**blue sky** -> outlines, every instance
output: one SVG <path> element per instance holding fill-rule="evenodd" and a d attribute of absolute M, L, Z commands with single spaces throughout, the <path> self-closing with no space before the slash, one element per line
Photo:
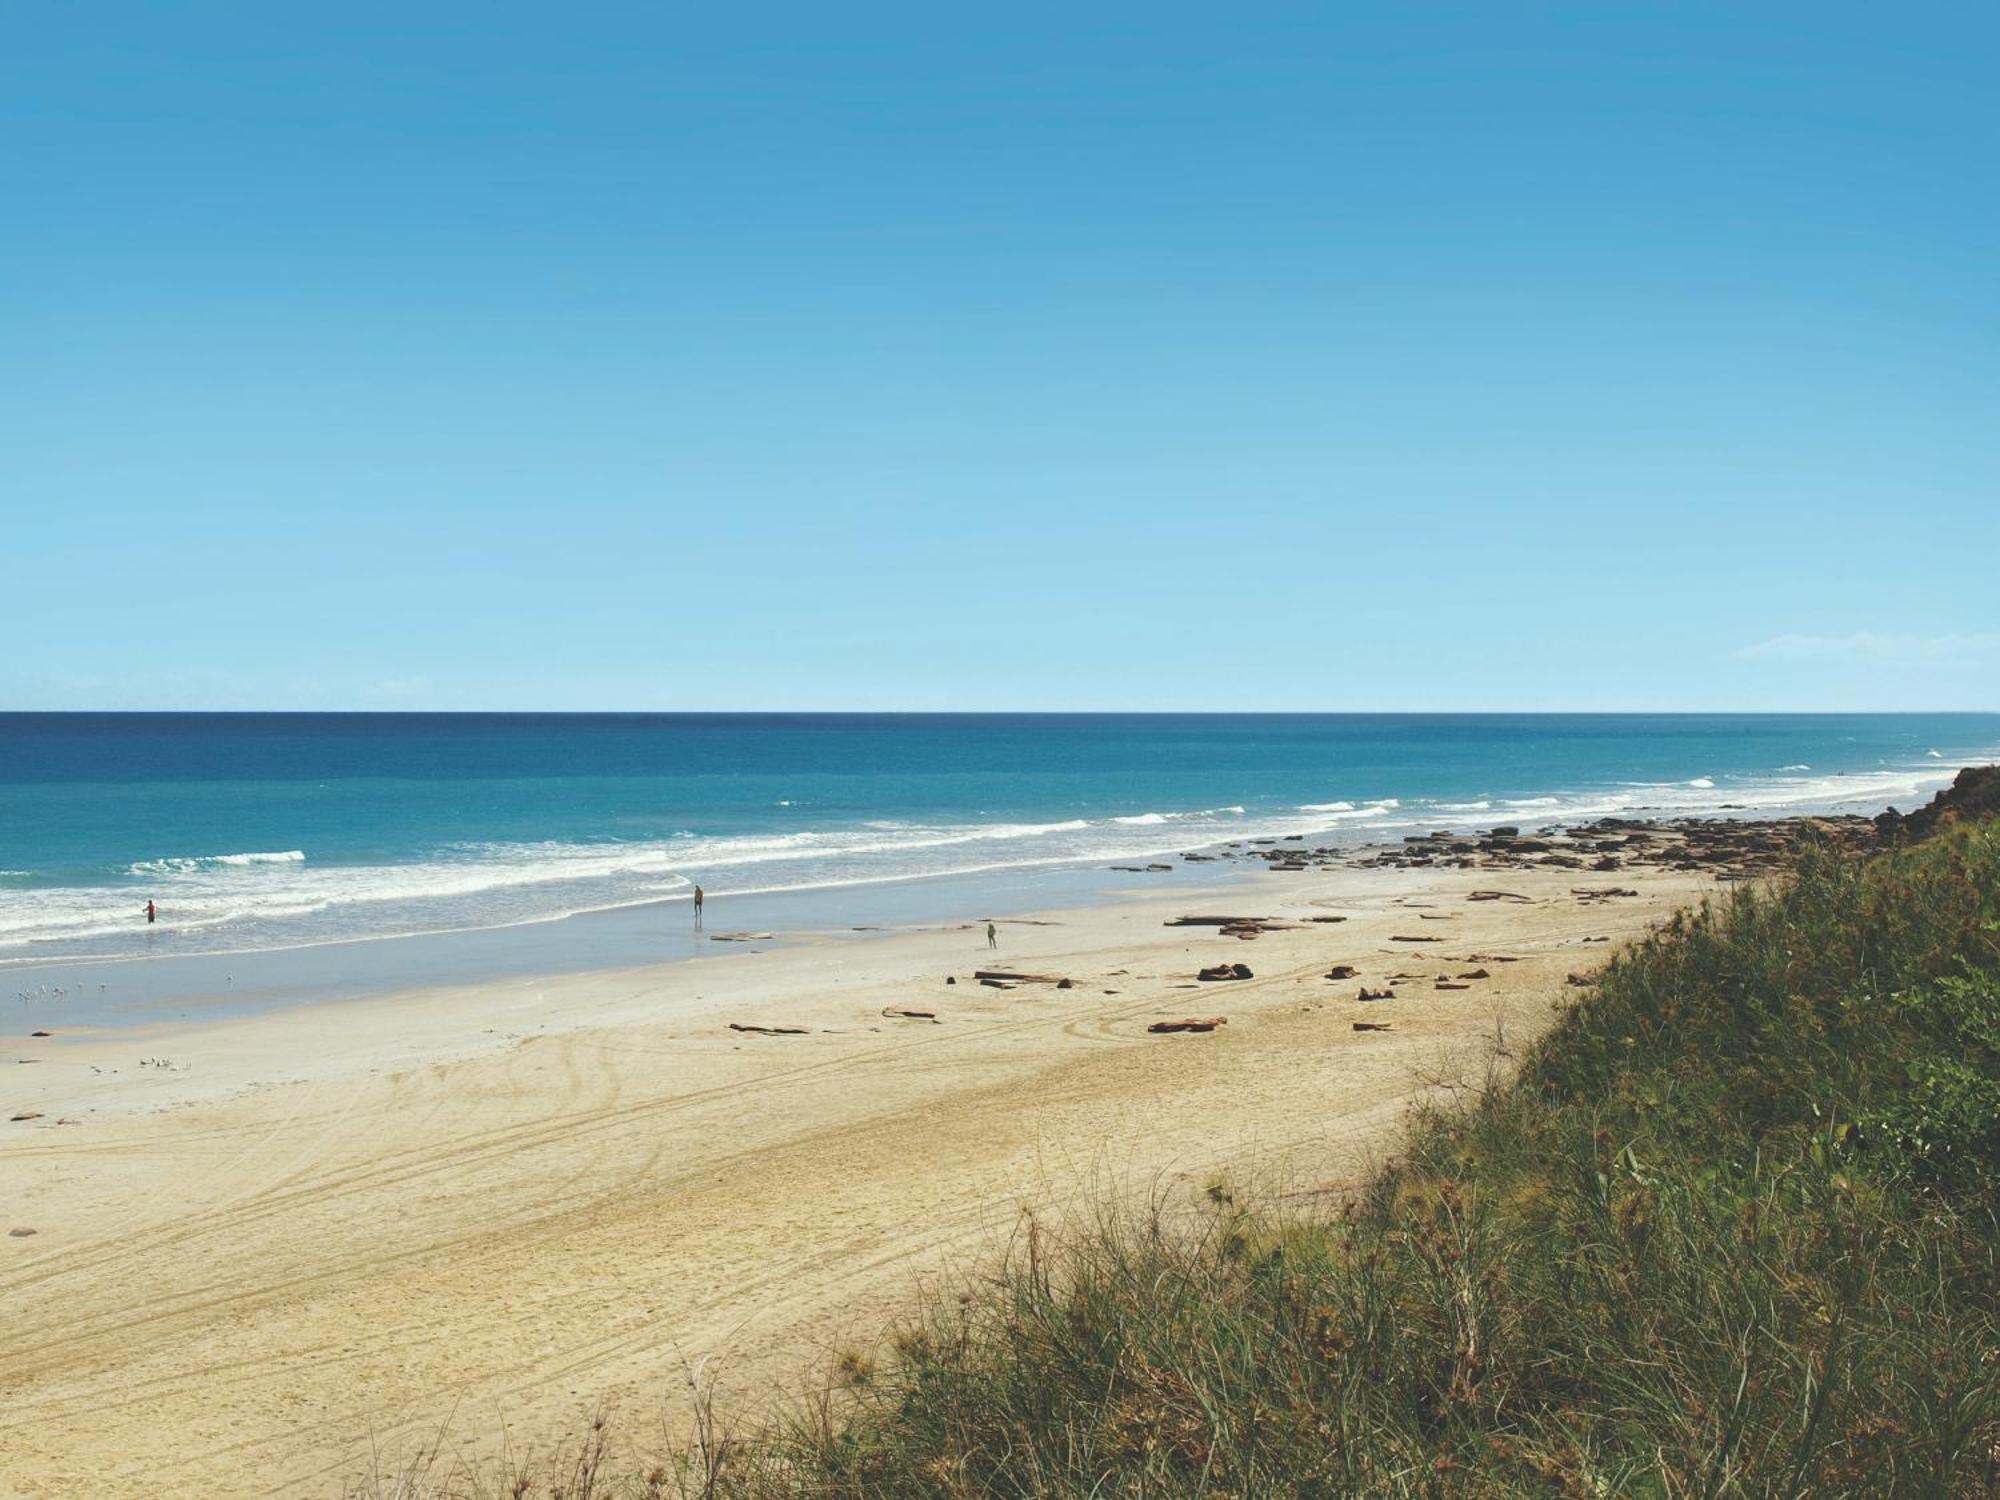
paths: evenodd
<path fill-rule="evenodd" d="M 2000 16 L 1990 5 L 1187 5 L 11 5 L 0 20 L 0 510 L 13 641 L 0 666 L 0 708 L 1994 708 L 2000 701 L 2000 107 L 1991 80 Z"/>

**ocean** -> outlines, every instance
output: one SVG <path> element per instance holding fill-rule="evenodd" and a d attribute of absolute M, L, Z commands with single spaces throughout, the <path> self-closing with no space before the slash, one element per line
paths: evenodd
<path fill-rule="evenodd" d="M 1873 811 L 1922 801 L 1960 765 L 2000 755 L 2000 715 L 1036 715 L 38 714 L 0 714 L 0 965 L 253 950 L 549 922 L 587 912 L 688 899 L 697 882 L 712 894 L 846 892 L 865 885 L 1004 872 L 1011 878 L 1166 856 L 1226 841 L 1293 834 L 1357 845 L 1421 829 L 1550 824 L 1606 816 L 1759 816 L 1802 811 Z"/>

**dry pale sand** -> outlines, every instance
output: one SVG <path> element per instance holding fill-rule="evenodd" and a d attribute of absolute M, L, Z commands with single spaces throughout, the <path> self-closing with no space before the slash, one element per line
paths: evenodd
<path fill-rule="evenodd" d="M 1389 1147 L 1406 1104 L 1441 1069 L 1478 1068 L 1498 1024 L 1513 1047 L 1545 1025 L 1574 971 L 1710 888 L 1703 876 L 1624 870 L 1615 879 L 1640 895 L 1584 905 L 1570 891 L 1609 879 L 1566 871 L 1336 871 L 1259 875 L 1221 895 L 1150 897 L 1002 925 L 1001 965 L 1073 976 L 1075 988 L 983 989 L 967 976 L 995 960 L 974 926 L 805 942 L 649 969 L 331 1004 L 192 1030 L 6 1042 L 0 1088 L 0 1228 L 36 1230 L 0 1240 L 0 1494 L 12 1496 L 330 1495 L 378 1453 L 399 1455 L 447 1420 L 465 1444 L 545 1444 L 597 1401 L 653 1415 L 682 1388 L 682 1361 L 726 1350 L 727 1390 L 749 1403 L 837 1347 L 872 1344 L 924 1275 L 989 1251 L 1028 1207 L 1061 1209 L 1103 1192 L 1186 1192 L 1213 1172 L 1328 1191 L 1353 1182 Z M 1243 941 L 1162 921 L 1201 909 L 1296 918 L 1348 915 Z M 1436 991 L 1429 976 L 1473 969 L 1472 954 L 1518 955 L 1466 990 Z M 1214 1013 L 1230 1023 L 1211 1035 L 1149 1036 L 1154 1019 Z M 1256 970 L 1249 982 L 1193 984 L 1198 966 L 1239 960 Z M 809 1026 L 807 1036 L 737 1035 L 727 1020 Z M 1364 1006 L 1354 996 L 1398 972 L 1396 1001 Z M 935 1009 L 937 1024 L 883 1017 L 891 1005 Z M 1468 901 L 1482 887 L 1530 895 L 1533 903 Z M 1360 981 L 1327 982 L 1332 963 L 1357 964 Z M 1355 1033 L 1356 1018 L 1392 1022 L 1389 1033 Z"/>

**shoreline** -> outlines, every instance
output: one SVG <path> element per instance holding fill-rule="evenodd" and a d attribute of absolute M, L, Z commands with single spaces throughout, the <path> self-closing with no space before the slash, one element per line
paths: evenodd
<path fill-rule="evenodd" d="M 750 993 L 765 985 L 803 987 L 815 971 L 844 966 L 851 952 L 864 967 L 871 962 L 870 946 L 977 933 L 983 919 L 842 931 L 806 929 L 765 933 L 705 933 L 693 952 L 651 963 L 395 988 L 209 1015 L 106 1027 L 37 1024 L 38 1036 L 0 1042 L 0 1068 L 32 1053 L 36 1071 L 26 1082 L 0 1074 L 11 1086 L 3 1102 L 67 1121 L 157 1112 L 360 1072 L 458 1061 L 540 1038 L 596 1027 L 695 1023 L 721 1006 L 756 1002 Z M 1128 901 L 1224 899 L 1235 883 L 1211 879 L 1174 890 L 1112 893 L 1085 905 L 993 914 L 998 927 L 1051 926 Z M 133 1054 L 162 1048 L 212 1059 L 200 1065 L 167 1056 L 147 1074 L 132 1073 Z M 312 1034 L 310 1061 L 298 1057 L 301 1028 Z M 790 961 L 758 966 L 765 957 Z"/>
<path fill-rule="evenodd" d="M 1106 869 L 1072 872 L 1093 888 L 1079 905 L 1035 906 L 1026 898 L 1051 894 L 1040 881 L 978 916 L 853 926 L 681 932 L 682 951 L 647 962 L 390 982 L 364 980 L 358 988 L 301 996 L 296 980 L 282 999 L 246 984 L 174 1012 L 170 997 L 147 1003 L 153 1014 L 109 1025 L 64 1017 L 65 1002 L 93 998 L 61 991 L 27 1006 L 19 1033 L 0 1041 L 0 1064 L 33 1065 L 34 1073 L 8 1075 L 7 1108 L 75 1127 L 93 1118 L 166 1110 L 365 1071 L 464 1060 L 521 1042 L 596 1026 L 693 1022 L 769 983 L 782 992 L 807 986 L 815 969 L 872 963 L 876 946 L 970 931 L 990 918 L 1001 925 L 1071 926 L 1122 907 L 1226 901 L 1277 872 L 1506 871 L 1545 868 L 1584 877 L 1625 869 L 1626 858 L 1731 880 L 1778 865 L 1792 830 L 1811 824 L 1866 837 L 1869 820 L 1844 816 L 1769 820 L 1682 819 L 1667 823 L 1613 818 L 1571 829 L 1500 827 L 1475 836 L 1439 830 L 1391 844 L 1309 846 L 1300 835 L 1245 840 L 1179 855 L 1175 865 L 1153 865 L 1145 882 L 1105 888 Z M 302 949 L 243 955 L 187 955 L 168 961 L 199 987 L 224 968 L 253 968 L 259 958 L 285 963 Z M 401 937 L 305 950 L 338 966 L 352 946 L 379 960 L 407 959 L 421 938 Z M 922 878 L 909 882 L 930 907 L 952 901 L 954 881 Z M 493 930 L 440 936 L 479 941 Z M 759 965 L 752 961 L 783 955 L 794 962 Z M 308 1056 L 300 1058 L 301 1031 L 312 1039 Z M 631 997 L 610 1005 L 607 993 Z"/>
<path fill-rule="evenodd" d="M 11 986 L 26 1016 L 75 1026 L 144 1026 L 151 1018 L 123 1019 L 122 1009 L 166 1011 L 179 1001 L 178 1019 L 214 1019 L 279 1007 L 386 995 L 434 985 L 561 978 L 700 956 L 706 950 L 699 929 L 677 927 L 667 914 L 688 907 L 689 893 L 676 893 L 481 926 L 349 936 L 261 947 L 86 956 L 0 957 L 0 988 Z M 917 872 L 826 883 L 710 892 L 711 910 L 770 940 L 904 927 L 969 911 L 997 914 L 1123 899 L 1242 866 L 1245 848 L 1334 838 L 1315 847 L 1319 855 L 1362 863 L 1420 839 L 1344 841 L 1335 828 L 1221 840 L 1126 856 L 1145 865 L 1110 863 L 1097 854 L 949 872 Z M 1692 825 L 1761 826 L 1815 818 L 1860 818 L 1854 798 L 1771 809 L 1725 804 L 1713 811 L 1670 815 L 1596 815 L 1599 821 L 1674 829 Z M 1588 818 L 1549 819 L 1545 810 L 1528 808 L 1515 812 L 1516 825 L 1557 837 L 1592 826 Z M 1489 813 L 1480 824 L 1446 818 L 1426 825 L 1474 841 L 1500 820 Z M 1940 771 L 1931 777 L 1942 787 L 1951 777 Z"/>
<path fill-rule="evenodd" d="M 0 986 L 12 984 L 24 1016 L 42 1024 L 124 1031 L 162 1023 L 148 1018 L 120 1019 L 124 1011 L 149 1010 L 187 1021 L 218 1021 L 314 1005 L 386 997 L 429 988 L 560 980 L 719 956 L 716 943 L 751 941 L 778 944 L 888 932 L 959 919 L 968 911 L 1013 917 L 1042 908 L 1092 905 L 1217 881 L 1218 874 L 1194 864 L 1135 880 L 1094 862 L 1069 868 L 1022 867 L 970 876 L 911 876 L 811 890 L 711 896 L 705 927 L 694 928 L 684 903 L 640 902 L 500 926 L 344 939 L 275 948 L 39 962 L 0 970 Z M 890 902 L 868 898 L 893 886 Z"/>
<path fill-rule="evenodd" d="M 1532 1039 L 1568 993 L 1564 979 L 1718 886 L 1715 868 L 1640 867 L 1618 875 L 1617 896 L 1529 851 L 1412 868 L 1316 866 L 1029 914 L 1005 926 L 997 954 L 969 922 L 830 938 L 635 970 L 459 986 L 239 1018 L 167 1040 L 121 1033 L 64 1041 L 32 1068 L 6 1067 L 0 1083 L 67 1094 L 41 1118 L 0 1125 L 0 1200 L 21 1236 L 0 1239 L 0 1329 L 11 1355 L 0 1375 L 0 1494 L 154 1494 L 160 1473 L 213 1493 L 331 1494 L 376 1452 L 402 1453 L 457 1411 L 462 1429 L 532 1447 L 600 1399 L 649 1409 L 682 1387 L 682 1358 L 724 1358 L 736 1396 L 756 1398 L 906 1301 L 918 1284 L 1006 1236 L 1024 1209 L 1055 1210 L 1102 1190 L 1182 1193 L 1217 1173 L 1333 1186 L 1360 1178 L 1438 1078 Z M 1209 911 L 1270 919 L 1252 940 L 1179 920 Z M 1226 1016 L 1210 1034 L 1152 1035 L 1156 1021 Z M 980 985 L 983 967 L 1073 980 Z M 1203 982 L 1197 971 L 1239 962 L 1252 978 Z"/>
<path fill-rule="evenodd" d="M 1573 825 L 1606 815 L 1666 820 L 1794 817 L 1873 810 L 1941 787 L 1958 758 L 1910 758 L 1816 773 L 1804 763 L 1779 767 L 1758 780 L 1738 770 L 1671 781 L 1550 782 L 1549 795 L 1488 793 L 1460 802 L 1415 793 L 1335 802 L 1222 807 L 1060 820 L 1075 809 L 1043 810 L 1044 822 L 976 822 L 931 829 L 946 846 L 986 846 L 981 841 L 1072 829 L 1117 835 L 1111 846 L 1019 852 L 943 868 L 815 870 L 859 829 L 837 824 L 778 837 L 802 842 L 793 853 L 730 853 L 710 867 L 692 844 L 686 851 L 639 842 L 590 845 L 587 865 L 668 859 L 652 876 L 674 886 L 614 894 L 601 872 L 577 885 L 501 878 L 496 890 L 536 889 L 533 900 L 409 911 L 351 894 L 350 876 L 438 871 L 423 859 L 377 867 L 308 857 L 283 840 L 301 833 L 272 830 L 258 848 L 293 849 L 290 855 L 242 854 L 152 860 L 149 865 L 189 867 L 250 861 L 270 869 L 229 894 L 194 895 L 194 910 L 176 909 L 173 892 L 125 884 L 29 886 L 28 894 L 67 910 L 87 900 L 97 938 L 62 936 L 60 923 L 31 940 L 19 913 L 0 949 L 0 983 L 30 992 L 88 974 L 93 985 L 116 975 L 206 962 L 222 976 L 234 960 L 272 968 L 278 955 L 325 950 L 347 964 L 376 968 L 375 992 L 407 983 L 386 959 L 359 957 L 377 945 L 408 945 L 421 972 L 424 945 L 447 943 L 484 978 L 565 972 L 657 958 L 639 930 L 686 906 L 695 879 L 715 898 L 774 912 L 747 917 L 745 925 L 820 929 L 848 925 L 836 913 L 867 903 L 867 891 L 884 892 L 892 923 L 931 902 L 904 894 L 931 887 L 968 893 L 976 906 L 981 885 L 1020 889 L 1047 882 L 1072 893 L 1080 880 L 1105 879 L 1125 862 L 1178 864 L 1192 852 L 1263 836 L 1301 836 L 1354 849 L 1438 826 L 1471 833 L 1481 820 Z M 162 923 L 156 928 L 108 918 L 160 894 Z M 564 941 L 518 936 L 539 927 L 561 935 L 573 949 L 606 943 L 624 956 L 563 954 Z M 201 903 L 217 899 L 242 908 L 200 915 Z M 755 832 L 736 838 L 714 835 L 717 845 L 770 838 Z M 1011 899 L 1039 905 L 1051 899 L 1030 891 Z M 420 880 L 395 901 L 420 901 Z M 265 900 L 278 903 L 267 919 L 255 915 Z M 477 887 L 481 864 L 463 867 Z M 311 959 L 295 961 L 310 977 Z"/>

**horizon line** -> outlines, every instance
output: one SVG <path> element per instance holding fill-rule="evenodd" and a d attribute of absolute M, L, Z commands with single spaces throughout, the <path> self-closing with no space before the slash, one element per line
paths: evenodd
<path fill-rule="evenodd" d="M 955 709 L 917 708 L 425 708 L 0 708 L 0 718 L 73 716 L 336 717 L 863 717 L 1179 717 L 1183 718 L 1292 717 L 1716 717 L 1753 718 L 1802 717 L 2000 716 L 2000 706 L 1988 708 L 1791 708 L 1769 709 L 1697 708 L 1367 708 L 1363 709 L 987 708 Z"/>

